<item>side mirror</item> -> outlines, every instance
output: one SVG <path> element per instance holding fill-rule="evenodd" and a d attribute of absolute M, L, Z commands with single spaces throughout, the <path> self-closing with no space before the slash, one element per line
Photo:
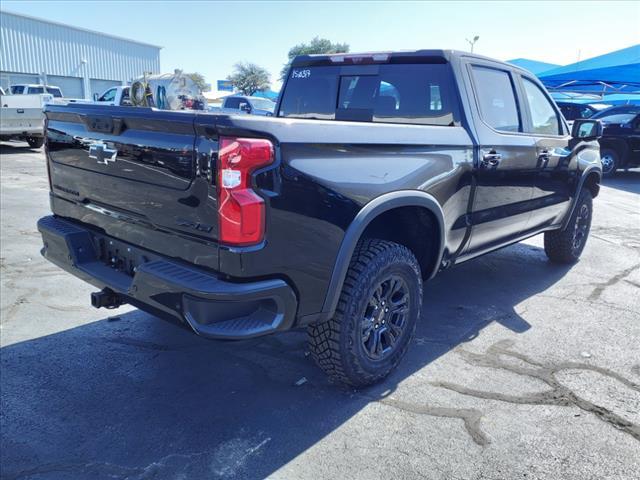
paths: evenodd
<path fill-rule="evenodd" d="M 252 110 L 250 105 L 247 103 L 242 103 L 240 107 L 241 111 L 248 113 L 248 114 L 251 113 Z"/>
<path fill-rule="evenodd" d="M 94 93 L 93 95 L 93 99 L 94 101 L 98 101 L 99 96 L 98 93 Z"/>
<path fill-rule="evenodd" d="M 603 130 L 602 124 L 599 120 L 585 119 L 576 119 L 573 124 L 572 129 L 572 136 L 574 139 L 586 141 L 597 140 L 602 136 Z"/>

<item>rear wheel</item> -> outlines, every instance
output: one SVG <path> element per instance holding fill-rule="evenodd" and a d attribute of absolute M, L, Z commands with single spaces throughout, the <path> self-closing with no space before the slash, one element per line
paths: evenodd
<path fill-rule="evenodd" d="M 549 259 L 554 262 L 567 264 L 574 263 L 578 260 L 585 246 L 590 230 L 592 215 L 592 193 L 585 187 L 580 193 L 577 204 L 565 229 L 545 232 L 544 237 L 544 245 L 545 251 Z"/>
<path fill-rule="evenodd" d="M 620 156 L 617 151 L 609 148 L 601 149 L 601 159 L 603 171 L 603 177 L 610 177 L 615 175 L 616 171 L 620 165 Z"/>
<path fill-rule="evenodd" d="M 43 146 L 44 142 L 44 138 L 42 137 L 28 137 L 26 140 L 30 147 L 33 148 L 39 148 Z"/>
<path fill-rule="evenodd" d="M 354 386 L 363 386 L 379 382 L 397 367 L 407 350 L 414 333 L 422 302 L 422 282 L 419 264 L 412 252 L 402 245 L 387 241 L 371 239 L 359 242 L 351 261 L 334 317 L 328 321 L 310 326 L 308 331 L 311 354 L 318 365 L 333 379 Z"/>

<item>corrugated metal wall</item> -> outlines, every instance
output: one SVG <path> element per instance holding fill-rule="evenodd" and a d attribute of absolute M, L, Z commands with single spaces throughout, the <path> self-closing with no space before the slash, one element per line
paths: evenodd
<path fill-rule="evenodd" d="M 8 72 L 23 74 L 51 75 L 82 78 L 86 97 L 90 89 L 89 82 L 90 78 L 122 82 L 128 82 L 146 72 L 160 73 L 159 47 L 136 42 L 10 13 L 3 11 L 0 16 L 0 71 L 4 74 Z"/>

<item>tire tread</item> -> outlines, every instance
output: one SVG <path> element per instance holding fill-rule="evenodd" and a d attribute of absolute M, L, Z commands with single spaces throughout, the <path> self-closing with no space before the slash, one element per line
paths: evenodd
<path fill-rule="evenodd" d="M 349 299 L 358 294 L 360 290 L 366 287 L 363 276 L 367 269 L 368 264 L 384 256 L 391 261 L 408 261 L 416 271 L 420 285 L 420 293 L 423 292 L 418 263 L 411 251 L 401 245 L 389 241 L 374 239 L 365 239 L 358 243 L 352 257 L 334 316 L 330 320 L 312 325 L 308 328 L 309 345 L 312 357 L 318 366 L 332 379 L 339 382 L 355 386 L 362 386 L 374 383 L 385 377 L 397 364 L 407 351 L 410 341 L 405 342 L 401 350 L 393 356 L 398 360 L 384 371 L 376 374 L 372 374 L 364 370 L 352 352 L 344 352 L 341 346 L 341 333 L 348 321 L 349 309 Z M 422 295 L 418 297 L 418 312 L 420 311 Z M 412 330 L 409 339 L 414 334 Z"/>

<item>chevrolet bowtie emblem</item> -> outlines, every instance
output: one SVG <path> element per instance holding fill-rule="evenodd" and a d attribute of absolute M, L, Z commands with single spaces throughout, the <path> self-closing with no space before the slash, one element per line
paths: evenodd
<path fill-rule="evenodd" d="M 101 142 L 95 142 L 90 145 L 89 152 L 89 158 L 97 160 L 97 163 L 107 165 L 111 162 L 115 162 L 117 155 L 118 151 L 115 149 L 109 148 L 105 143 Z"/>

